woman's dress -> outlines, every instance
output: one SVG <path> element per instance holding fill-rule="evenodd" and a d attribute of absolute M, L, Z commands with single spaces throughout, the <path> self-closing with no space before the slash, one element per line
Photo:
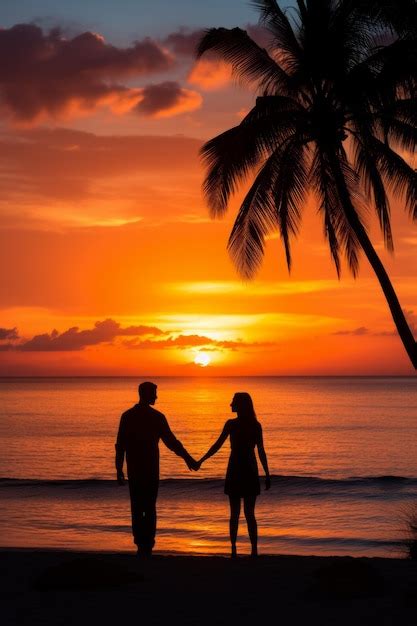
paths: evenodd
<path fill-rule="evenodd" d="M 244 420 L 240 418 L 228 420 L 226 425 L 229 429 L 231 452 L 226 475 L 224 493 L 230 496 L 238 497 L 255 496 L 260 494 L 260 486 L 257 461 L 255 454 L 255 447 L 260 440 L 262 432 L 261 424 L 255 420 Z"/>

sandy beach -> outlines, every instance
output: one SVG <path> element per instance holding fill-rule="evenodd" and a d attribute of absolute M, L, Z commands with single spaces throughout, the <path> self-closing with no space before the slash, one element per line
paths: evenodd
<path fill-rule="evenodd" d="M 213 557 L 155 554 L 151 560 L 142 561 L 132 554 L 21 550 L 1 550 L 2 623 L 8 625 L 40 624 L 57 626 L 61 624 L 120 624 L 133 619 L 139 624 L 163 624 L 169 622 L 188 624 L 217 624 L 278 622 L 290 619 L 292 624 L 313 623 L 322 624 L 415 624 L 417 604 L 417 563 L 396 559 L 333 557 L 261 556 L 255 560 L 242 556 L 235 560 L 220 556 Z"/>

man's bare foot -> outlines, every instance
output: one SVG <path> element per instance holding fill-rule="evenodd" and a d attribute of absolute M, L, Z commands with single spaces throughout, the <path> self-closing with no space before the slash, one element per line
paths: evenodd
<path fill-rule="evenodd" d="M 141 559 L 150 559 L 152 556 L 152 549 L 145 548 L 147 549 L 142 548 L 138 548 L 137 551 L 137 557 Z"/>

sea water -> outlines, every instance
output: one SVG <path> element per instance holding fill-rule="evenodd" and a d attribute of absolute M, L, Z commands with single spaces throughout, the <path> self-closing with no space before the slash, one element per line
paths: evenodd
<path fill-rule="evenodd" d="M 407 518 L 417 505 L 417 378 L 304 378 L 252 377 L 248 378 L 152 378 L 158 386 L 157 408 L 167 416 L 171 429 L 195 458 L 201 457 L 219 436 L 225 421 L 231 417 L 230 402 L 236 390 L 250 392 L 262 429 L 272 478 L 271 491 L 262 491 L 256 509 L 259 528 L 259 545 L 261 553 L 326 554 L 380 556 L 401 556 L 407 536 Z M 0 380 L 1 405 L 0 426 L 0 491 L 1 497 L 0 546 L 105 550 L 132 550 L 128 489 L 115 483 L 114 444 L 121 413 L 137 401 L 137 378 L 18 378 Z M 228 500 L 222 489 L 229 451 L 229 442 L 196 473 L 190 472 L 182 460 L 161 444 L 161 479 L 158 507 L 157 550 L 206 554 L 228 552 Z M 248 552 L 247 531 L 242 517 L 239 538 L 242 553 Z"/>

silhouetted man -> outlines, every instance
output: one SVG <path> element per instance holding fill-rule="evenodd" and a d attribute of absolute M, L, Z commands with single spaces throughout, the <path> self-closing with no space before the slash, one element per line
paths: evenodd
<path fill-rule="evenodd" d="M 138 546 L 138 554 L 145 556 L 150 556 L 155 542 L 156 524 L 156 503 L 159 481 L 159 438 L 171 450 L 184 459 L 189 469 L 197 469 L 198 465 L 171 431 L 164 415 L 152 407 L 157 398 L 157 386 L 151 382 L 144 382 L 139 385 L 139 403 L 122 414 L 116 442 L 116 460 L 117 480 L 120 485 L 125 483 L 123 468 L 125 452 L 129 482 L 134 543 Z"/>

